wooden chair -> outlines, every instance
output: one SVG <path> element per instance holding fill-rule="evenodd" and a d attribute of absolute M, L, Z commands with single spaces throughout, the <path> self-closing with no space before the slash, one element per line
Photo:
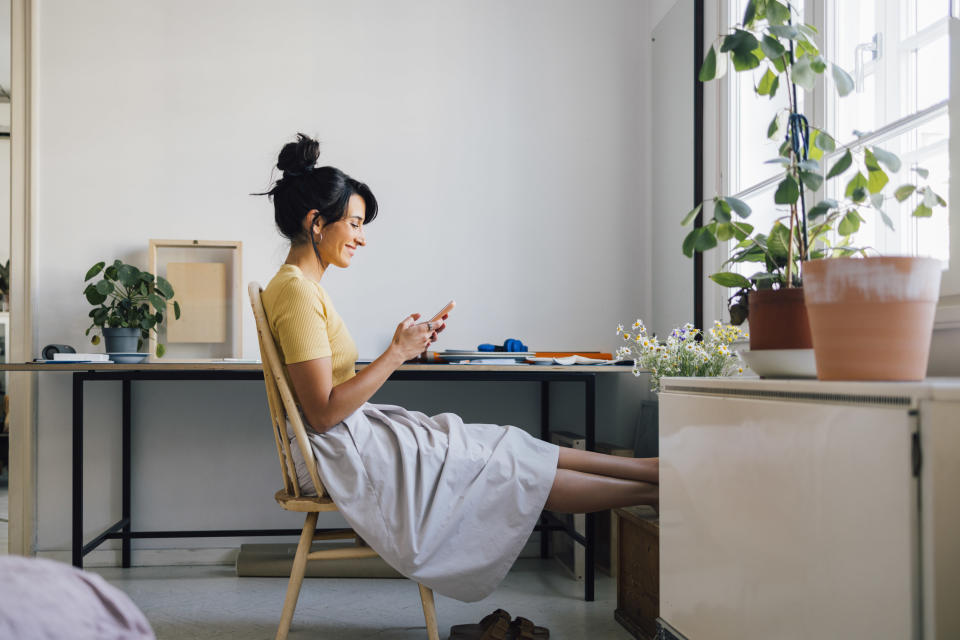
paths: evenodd
<path fill-rule="evenodd" d="M 282 508 L 307 514 L 293 563 L 279 628 L 276 635 L 276 640 L 284 640 L 288 634 L 308 560 L 376 557 L 378 553 L 363 544 L 351 529 L 322 533 L 315 532 L 319 512 L 336 511 L 338 507 L 327 494 L 318 474 L 316 462 L 301 416 L 285 377 L 283 367 L 261 301 L 262 286 L 255 282 L 250 282 L 248 289 L 255 318 L 272 425 L 282 472 L 283 488 L 275 494 L 275 498 Z M 316 490 L 316 495 L 304 495 L 299 484 L 291 453 L 291 446 L 285 432 L 288 419 Z M 422 602 L 429 640 L 439 640 L 433 590 L 418 584 Z M 313 540 L 325 540 L 355 537 L 358 546 L 317 551 L 309 551 Z"/>

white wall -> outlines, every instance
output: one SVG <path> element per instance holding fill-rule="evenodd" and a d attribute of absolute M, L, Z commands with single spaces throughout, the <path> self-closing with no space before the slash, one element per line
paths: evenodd
<path fill-rule="evenodd" d="M 37 30 L 39 342 L 82 346 L 88 308 L 81 295 L 83 273 L 98 260 L 122 259 L 144 267 L 150 237 L 243 240 L 244 279 L 266 282 L 286 255 L 267 201 L 247 194 L 268 188 L 277 151 L 297 130 L 316 135 L 322 140 L 322 159 L 369 183 L 381 203 L 381 215 L 367 230 L 368 243 L 348 272 L 331 272 L 324 281 L 365 357 L 382 351 L 396 323 L 412 310 L 427 312 L 453 296 L 459 304 L 439 347 L 457 348 L 521 337 L 532 349 L 616 349 L 615 325 L 649 313 L 649 281 L 640 267 L 649 248 L 648 227 L 649 65 L 648 6 L 631 0 L 496 2 L 239 2 L 38 0 Z M 140 383 L 135 386 L 137 527 L 220 528 L 254 521 L 282 526 L 280 511 L 269 498 L 277 483 L 259 385 Z M 38 448 L 38 549 L 52 553 L 69 546 L 70 382 L 66 375 L 42 374 L 39 383 Z M 397 383 L 377 396 L 427 410 L 456 409 L 472 419 L 536 425 L 536 386 L 482 390 Z M 116 513 L 118 493 L 107 484 L 117 479 L 118 384 L 104 383 L 87 392 L 88 528 L 91 533 Z M 599 389 L 600 438 L 629 443 L 647 381 L 627 375 Z M 557 394 L 557 426 L 573 426 L 580 414 L 572 394 Z M 244 356 L 257 355 L 252 318 L 244 316 Z M 238 511 L 215 513 L 206 508 L 214 497 L 239 505 Z M 184 447 L 209 465 L 207 472 L 184 461 Z M 222 451 L 188 442 L 192 438 L 228 442 Z M 162 540 L 141 542 L 139 548 L 187 545 Z M 199 541 L 194 546 L 235 543 Z"/>
<path fill-rule="evenodd" d="M 692 77 L 693 61 L 692 33 L 694 22 L 693 3 L 677 2 L 653 28 L 651 66 L 651 140 L 650 153 L 651 181 L 656 187 L 651 190 L 651 237 L 657 240 L 650 245 L 652 308 L 648 326 L 652 333 L 664 337 L 674 328 L 693 321 L 693 286 L 694 262 L 681 252 L 683 239 L 693 226 L 680 226 L 683 215 L 693 207 L 694 163 L 694 98 Z"/>

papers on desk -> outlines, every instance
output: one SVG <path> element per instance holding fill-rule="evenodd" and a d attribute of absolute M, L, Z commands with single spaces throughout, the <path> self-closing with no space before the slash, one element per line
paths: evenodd
<path fill-rule="evenodd" d="M 532 364 L 580 365 L 595 364 L 602 365 L 607 365 L 614 364 L 619 361 L 612 359 L 604 359 L 590 358 L 578 355 L 571 355 L 563 357 L 530 357 L 525 360 Z"/>

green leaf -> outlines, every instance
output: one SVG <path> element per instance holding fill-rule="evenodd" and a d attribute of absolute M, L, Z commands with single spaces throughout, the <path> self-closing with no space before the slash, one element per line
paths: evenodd
<path fill-rule="evenodd" d="M 117 273 L 119 281 L 127 288 L 131 288 L 135 286 L 139 283 L 139 270 L 133 266 L 125 264 L 118 268 Z"/>
<path fill-rule="evenodd" d="M 881 193 L 871 193 L 869 198 L 872 206 L 879 211 L 882 208 L 884 200 L 884 195 Z"/>
<path fill-rule="evenodd" d="M 786 70 L 789 61 L 787 56 L 784 55 L 777 58 L 772 58 L 771 61 L 774 67 L 779 74 L 783 74 Z"/>
<path fill-rule="evenodd" d="M 735 29 L 734 33 L 726 36 L 723 41 L 721 48 L 721 52 L 738 51 L 745 53 L 750 53 L 759 46 L 759 43 L 754 35 L 748 31 L 741 29 Z"/>
<path fill-rule="evenodd" d="M 706 227 L 702 227 L 696 230 L 699 232 L 694 241 L 694 250 L 702 252 L 714 248 L 718 244 L 717 239 L 713 233 Z"/>
<path fill-rule="evenodd" d="M 921 202 L 911 214 L 915 217 L 931 217 L 933 212 L 932 209 Z"/>
<path fill-rule="evenodd" d="M 833 152 L 835 149 L 835 140 L 827 132 L 820 130 L 814 130 L 811 136 L 813 139 L 812 141 L 815 147 L 829 153 Z"/>
<path fill-rule="evenodd" d="M 826 62 L 821 55 L 817 55 L 812 58 L 811 63 L 811 67 L 814 72 L 818 74 L 822 74 L 826 69 Z"/>
<path fill-rule="evenodd" d="M 818 173 L 807 171 L 801 171 L 800 176 L 801 180 L 806 187 L 812 191 L 817 191 L 823 183 L 823 177 Z"/>
<path fill-rule="evenodd" d="M 876 159 L 894 173 L 900 172 L 901 162 L 898 156 L 893 153 L 874 146 L 872 151 Z"/>
<path fill-rule="evenodd" d="M 723 198 L 719 198 L 715 201 L 714 214 L 714 218 L 717 222 L 722 223 L 730 222 L 731 218 L 731 207 Z"/>
<path fill-rule="evenodd" d="M 775 137 L 779 129 L 780 125 L 780 115 L 778 112 L 771 121 L 767 129 L 767 138 L 771 139 Z"/>
<path fill-rule="evenodd" d="M 751 208 L 746 203 L 739 199 L 729 196 L 724 199 L 737 214 L 741 218 L 748 218 L 752 212 Z"/>
<path fill-rule="evenodd" d="M 779 38 L 786 38 L 796 40 L 800 34 L 796 27 L 788 25 L 776 25 L 768 27 L 768 32 L 772 35 Z"/>
<path fill-rule="evenodd" d="M 106 262 L 101 261 L 91 267 L 86 274 L 84 280 L 85 281 L 89 280 L 93 277 L 100 273 L 104 266 Z"/>
<path fill-rule="evenodd" d="M 839 206 L 837 201 L 832 199 L 825 199 L 818 203 L 808 211 L 808 220 L 813 220 L 826 214 L 832 209 L 836 208 Z"/>
<path fill-rule="evenodd" d="M 777 0 L 768 0 L 766 10 L 766 17 L 770 25 L 782 25 L 786 23 L 790 20 L 790 12 L 789 8 Z"/>
<path fill-rule="evenodd" d="M 851 93 L 854 88 L 854 82 L 850 75 L 838 65 L 832 63 L 831 68 L 832 75 L 837 88 L 838 94 L 843 97 Z"/>
<path fill-rule="evenodd" d="M 748 238 L 749 234 L 753 232 L 754 228 L 752 225 L 746 223 L 732 222 L 731 225 L 734 230 L 734 235 L 737 240 L 742 242 Z"/>
<path fill-rule="evenodd" d="M 89 303 L 93 305 L 101 305 L 106 299 L 106 295 L 100 293 L 94 285 L 90 283 L 86 288 L 83 293 Z"/>
<path fill-rule="evenodd" d="M 845 153 L 833 166 L 826 175 L 826 178 L 829 179 L 839 175 L 846 171 L 852 165 L 852 155 L 849 148 Z"/>
<path fill-rule="evenodd" d="M 723 242 L 731 240 L 734 236 L 734 228 L 732 223 L 722 223 L 717 226 L 717 230 L 716 235 L 719 241 Z"/>
<path fill-rule="evenodd" d="M 156 294 L 149 294 L 148 298 L 150 302 L 153 306 L 156 311 L 163 311 L 166 307 L 166 301 L 160 296 Z"/>
<path fill-rule="evenodd" d="M 799 169 L 810 172 L 819 172 L 820 168 L 819 162 L 811 159 L 807 159 L 800 162 L 798 164 Z"/>
<path fill-rule="evenodd" d="M 724 287 L 748 288 L 752 288 L 752 283 L 747 278 L 740 274 L 733 272 L 719 272 L 709 276 L 711 280 Z"/>
<path fill-rule="evenodd" d="M 769 35 L 764 35 L 760 42 L 760 46 L 765 55 L 771 60 L 782 57 L 786 52 L 786 48 L 776 38 Z"/>
<path fill-rule="evenodd" d="M 911 184 L 904 184 L 897 188 L 894 195 L 898 202 L 902 202 L 911 196 L 916 189 L 916 186 Z"/>
<path fill-rule="evenodd" d="M 776 204 L 789 205 L 795 203 L 799 197 L 799 187 L 793 176 L 787 176 L 780 183 L 775 193 L 774 200 Z"/>
<path fill-rule="evenodd" d="M 690 223 L 702 209 L 703 204 L 702 202 L 686 214 L 681 222 L 681 226 L 684 226 Z"/>
<path fill-rule="evenodd" d="M 172 287 L 169 282 L 165 279 L 158 276 L 156 280 L 156 288 L 163 297 L 169 299 L 174 296 L 174 291 Z"/>
<path fill-rule="evenodd" d="M 780 157 L 776 157 L 778 158 L 773 158 L 764 162 L 764 164 L 778 164 L 785 168 L 790 167 L 791 163 L 788 158 Z"/>
<path fill-rule="evenodd" d="M 776 75 L 768 68 L 762 77 L 756 88 L 756 93 L 759 95 L 768 95 L 772 98 L 775 92 L 775 86 L 779 80 L 777 75 Z"/>
<path fill-rule="evenodd" d="M 174 301 L 174 311 L 175 319 L 179 319 L 181 315 L 181 309 L 179 303 L 180 302 Z"/>
<path fill-rule="evenodd" d="M 753 22 L 756 16 L 756 4 L 757 0 L 749 0 L 746 7 L 742 23 L 744 27 L 749 27 Z"/>
<path fill-rule="evenodd" d="M 682 245 L 682 251 L 685 256 L 689 258 L 693 256 L 695 242 L 699 228 L 694 228 L 684 238 Z"/>
<path fill-rule="evenodd" d="M 868 149 L 864 149 L 864 163 L 869 171 L 873 171 L 880 170 L 880 166 L 876 158 L 870 149 L 866 148 Z"/>
<path fill-rule="evenodd" d="M 923 204 L 932 209 L 933 207 L 937 206 L 938 202 L 938 198 L 937 194 L 933 191 L 931 187 L 925 186 L 923 190 Z"/>
<path fill-rule="evenodd" d="M 156 325 L 156 321 L 154 317 L 150 316 L 146 316 L 140 320 L 140 327 L 147 330 L 151 329 Z"/>
<path fill-rule="evenodd" d="M 98 345 L 100 342 L 100 336 L 96 334 L 91 338 L 91 343 L 94 345 Z"/>
<path fill-rule="evenodd" d="M 816 74 L 813 70 L 811 64 L 811 58 L 808 56 L 802 56 L 795 61 L 792 66 L 792 78 L 793 82 L 807 90 L 813 90 L 816 80 Z"/>
<path fill-rule="evenodd" d="M 924 179 L 927 179 L 929 176 L 929 170 L 919 167 L 914 167 L 913 170 Z"/>
<path fill-rule="evenodd" d="M 778 222 L 774 224 L 767 241 L 767 249 L 776 262 L 776 266 L 782 266 L 788 260 L 790 241 L 790 233 L 786 226 Z"/>
<path fill-rule="evenodd" d="M 97 292 L 104 296 L 107 296 L 114 292 L 114 287 L 113 283 L 107 280 L 100 280 L 95 286 Z"/>
<path fill-rule="evenodd" d="M 104 278 L 114 281 L 118 280 L 117 279 L 117 264 L 115 264 L 120 261 L 116 261 L 113 265 L 107 267 L 104 271 Z"/>
<path fill-rule="evenodd" d="M 702 82 L 706 82 L 712 80 L 716 77 L 717 59 L 717 55 L 714 47 L 712 44 L 706 56 L 699 72 L 698 79 Z"/>
<path fill-rule="evenodd" d="M 884 223 L 891 231 L 895 230 L 893 222 L 887 214 L 881 209 L 877 207 L 877 210 L 881 217 Z"/>
<path fill-rule="evenodd" d="M 859 170 L 856 175 L 848 182 L 845 192 L 845 196 L 853 199 L 856 201 L 862 201 L 865 196 L 865 192 L 868 184 L 866 177 Z M 858 190 L 863 192 L 858 199 L 855 195 Z"/>
<path fill-rule="evenodd" d="M 883 190 L 884 186 L 889 182 L 889 178 L 883 170 L 878 168 L 869 171 L 868 174 L 869 178 L 868 181 L 867 188 L 871 194 L 876 194 Z"/>
<path fill-rule="evenodd" d="M 738 71 L 743 71 L 755 68 L 759 66 L 760 62 L 759 58 L 751 51 L 749 52 L 743 52 L 739 50 L 735 50 L 731 55 L 734 67 Z"/>
<path fill-rule="evenodd" d="M 166 350 L 164 345 L 160 343 L 158 343 L 156 347 L 155 353 L 158 358 L 162 358 L 164 355 Z"/>
<path fill-rule="evenodd" d="M 838 233 L 843 236 L 848 236 L 855 232 L 859 229 L 861 220 L 858 214 L 854 211 L 850 211 L 843 218 L 838 227 Z"/>

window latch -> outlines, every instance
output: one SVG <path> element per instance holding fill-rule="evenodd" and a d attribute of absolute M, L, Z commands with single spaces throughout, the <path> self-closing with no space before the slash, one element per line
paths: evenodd
<path fill-rule="evenodd" d="M 879 32 L 874 34 L 870 42 L 856 45 L 855 50 L 855 88 L 858 93 L 862 93 L 864 90 L 865 69 L 868 62 L 873 62 L 881 58 L 883 53 L 883 34 Z M 866 53 L 870 54 L 869 59 L 865 62 L 864 55 Z"/>

